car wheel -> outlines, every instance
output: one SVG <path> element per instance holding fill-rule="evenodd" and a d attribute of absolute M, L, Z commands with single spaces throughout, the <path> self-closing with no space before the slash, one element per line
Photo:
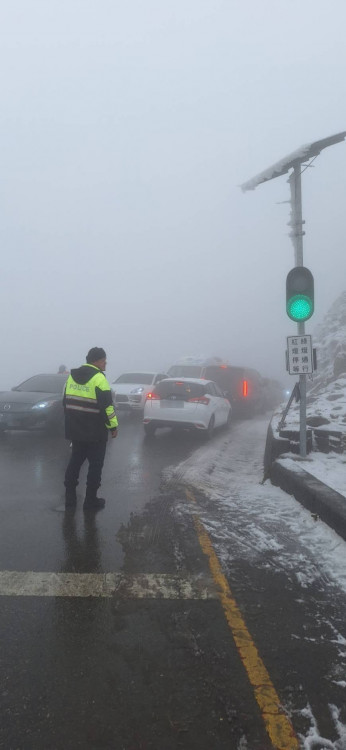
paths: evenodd
<path fill-rule="evenodd" d="M 155 434 L 156 428 L 154 424 L 148 423 L 149 424 L 144 424 L 144 431 L 147 437 L 148 436 L 152 436 Z"/>
<path fill-rule="evenodd" d="M 212 415 L 209 422 L 207 430 L 207 439 L 211 439 L 213 435 L 215 426 L 215 419 L 214 415 Z"/>

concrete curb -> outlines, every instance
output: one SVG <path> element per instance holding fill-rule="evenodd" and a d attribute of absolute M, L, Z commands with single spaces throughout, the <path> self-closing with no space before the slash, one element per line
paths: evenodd
<path fill-rule="evenodd" d="M 322 482 L 306 471 L 300 465 L 298 471 L 293 471 L 284 465 L 284 459 L 280 459 L 273 462 L 270 469 L 270 479 L 275 486 L 278 486 L 286 492 L 293 495 L 300 503 L 326 523 L 339 535 L 346 541 L 346 498 Z"/>

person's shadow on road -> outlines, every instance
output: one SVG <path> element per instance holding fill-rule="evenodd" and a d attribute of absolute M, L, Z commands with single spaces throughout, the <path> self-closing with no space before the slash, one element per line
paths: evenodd
<path fill-rule="evenodd" d="M 65 513 L 63 518 L 62 531 L 65 547 L 65 559 L 60 572 L 87 573 L 102 573 L 100 547 L 96 518 L 94 513 L 84 513 L 82 519 L 72 510 Z"/>

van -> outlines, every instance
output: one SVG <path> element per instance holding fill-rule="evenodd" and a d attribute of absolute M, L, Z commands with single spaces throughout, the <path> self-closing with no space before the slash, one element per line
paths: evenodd
<path fill-rule="evenodd" d="M 212 380 L 218 384 L 232 404 L 233 410 L 235 416 L 253 416 L 265 410 L 265 393 L 264 380 L 258 371 L 255 369 L 222 364 L 217 366 L 207 366 L 204 370 L 203 377 Z"/>
<path fill-rule="evenodd" d="M 168 377 L 186 377 L 201 378 L 214 381 L 222 390 L 231 403 L 235 416 L 251 417 L 266 410 L 266 397 L 265 380 L 256 369 L 230 365 L 227 361 L 217 357 L 201 360 L 187 357 L 171 366 L 168 370 Z"/>

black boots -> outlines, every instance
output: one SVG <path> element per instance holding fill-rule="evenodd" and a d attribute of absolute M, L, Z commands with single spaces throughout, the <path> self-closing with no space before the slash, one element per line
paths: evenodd
<path fill-rule="evenodd" d="M 103 509 L 105 505 L 105 499 L 97 497 L 97 490 L 92 491 L 87 489 L 86 494 L 83 506 L 83 510 L 88 510 L 95 511 Z"/>
<path fill-rule="evenodd" d="M 97 490 L 92 491 L 87 489 L 83 507 L 84 510 L 90 510 L 95 511 L 103 509 L 105 505 L 105 499 L 97 497 Z M 76 488 L 72 489 L 66 489 L 65 494 L 65 508 L 70 509 L 75 509 L 77 503 Z"/>
<path fill-rule="evenodd" d="M 65 494 L 65 507 L 68 508 L 75 508 L 77 501 L 76 490 L 75 488 L 73 489 L 66 489 Z"/>

